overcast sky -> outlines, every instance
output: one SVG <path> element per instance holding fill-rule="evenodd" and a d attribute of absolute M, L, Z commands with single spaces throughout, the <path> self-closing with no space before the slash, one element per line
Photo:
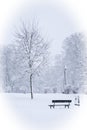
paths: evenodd
<path fill-rule="evenodd" d="M 27 4 L 26 8 L 22 8 L 24 9 L 20 12 L 21 18 L 25 20 L 26 21 L 36 19 L 39 23 L 40 28 L 42 33 L 43 33 L 44 37 L 45 37 L 49 38 L 47 39 L 53 42 L 50 44 L 54 44 L 52 46 L 52 52 L 54 53 L 58 51 L 59 53 L 61 46 L 61 45 L 64 39 L 71 34 L 79 30 L 77 29 L 75 21 L 72 15 L 68 9 L 66 10 L 62 5 L 62 8 L 59 4 L 57 7 L 50 5 L 41 5 L 31 6 L 31 7 L 30 9 L 28 5 Z"/>
<path fill-rule="evenodd" d="M 19 28 L 22 19 L 27 25 L 28 23 L 28 22 L 32 23 L 35 19 L 39 24 L 39 28 L 44 38 L 48 39 L 48 41 L 51 41 L 50 46 L 51 57 L 53 58 L 55 55 L 61 53 L 62 45 L 63 42 L 65 38 L 76 32 L 78 32 L 82 29 L 78 27 L 78 16 L 77 18 L 73 10 L 63 2 L 58 1 L 57 4 L 52 3 L 47 0 L 47 2 L 41 3 L 42 2 L 35 2 L 33 3 L 27 0 L 24 0 L 26 1 L 22 3 L 17 5 L 15 8 L 15 5 L 13 10 L 12 7 L 8 13 L 10 14 L 8 18 L 7 22 L 5 26 L 5 35 L 3 44 L 13 43 L 13 37 L 15 30 L 15 28 Z M 12 12 L 11 10 L 12 8 Z"/>
<path fill-rule="evenodd" d="M 13 13 L 9 19 L 9 23 L 7 27 L 6 33 L 6 44 L 11 43 L 13 39 L 12 35 L 13 35 L 15 28 L 16 26 L 16 28 L 20 25 L 21 21 L 21 20 L 27 23 L 28 25 L 28 22 L 31 22 L 35 20 L 38 21 L 40 30 L 44 37 L 45 38 L 47 38 L 50 42 L 51 40 L 51 49 L 52 55 L 61 52 L 61 46 L 64 39 L 69 36 L 73 33 L 78 32 L 77 22 L 71 10 L 70 10 L 63 5 L 65 4 L 62 4 L 58 3 L 58 5 L 46 4 L 34 4 L 26 3 L 25 1 L 25 4 L 21 6 L 19 6 L 20 8 Z"/>

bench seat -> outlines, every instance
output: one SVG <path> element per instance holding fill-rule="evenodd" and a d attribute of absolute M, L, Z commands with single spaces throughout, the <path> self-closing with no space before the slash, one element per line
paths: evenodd
<path fill-rule="evenodd" d="M 49 107 L 51 108 L 55 108 L 55 106 L 65 106 L 66 109 L 66 107 L 69 108 L 70 104 L 72 101 L 73 100 L 52 100 L 52 103 L 54 104 L 50 104 Z"/>

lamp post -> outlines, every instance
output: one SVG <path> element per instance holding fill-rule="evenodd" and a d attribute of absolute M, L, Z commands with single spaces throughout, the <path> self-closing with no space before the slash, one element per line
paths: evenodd
<path fill-rule="evenodd" d="M 65 65 L 64 68 L 64 75 L 63 88 L 63 93 L 64 93 L 66 85 L 67 85 L 66 75 L 66 71 L 67 69 Z"/>
<path fill-rule="evenodd" d="M 67 83 L 66 78 L 66 70 L 67 70 L 65 65 L 64 70 L 64 85 L 65 87 Z"/>

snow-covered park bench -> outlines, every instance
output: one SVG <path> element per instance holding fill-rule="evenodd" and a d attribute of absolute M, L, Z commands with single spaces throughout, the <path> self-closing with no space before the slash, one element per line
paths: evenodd
<path fill-rule="evenodd" d="M 72 101 L 73 100 L 52 100 L 52 103 L 54 103 L 48 106 L 51 108 L 55 108 L 55 106 L 65 106 L 66 109 L 66 107 L 69 108 L 70 104 Z"/>

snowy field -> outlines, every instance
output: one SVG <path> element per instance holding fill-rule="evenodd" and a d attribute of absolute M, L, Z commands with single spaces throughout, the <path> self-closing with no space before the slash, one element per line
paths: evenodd
<path fill-rule="evenodd" d="M 87 118 L 87 95 L 79 95 L 80 99 L 80 106 L 76 106 L 74 105 L 75 99 L 78 95 L 73 95 L 75 94 L 70 95 L 58 94 L 34 94 L 34 99 L 32 100 L 30 99 L 30 95 L 28 94 L 6 94 L 2 93 L 1 95 L 0 93 L 0 130 L 81 130 L 87 130 L 86 122 Z M 58 106 L 54 108 L 56 109 L 50 109 L 48 105 L 53 103 L 50 102 L 54 99 L 71 99 L 72 101 L 72 102 L 69 109 L 68 108 L 64 108 L 64 106 Z"/>

